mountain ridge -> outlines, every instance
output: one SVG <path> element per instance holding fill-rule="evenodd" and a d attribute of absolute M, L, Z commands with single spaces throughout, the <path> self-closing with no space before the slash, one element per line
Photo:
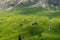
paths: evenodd
<path fill-rule="evenodd" d="M 43 8 L 51 10 L 52 9 L 59 9 L 60 7 L 60 1 L 58 0 L 10 0 L 3 2 L 4 1 L 0 1 L 1 2 L 0 5 L 0 10 L 5 10 L 10 8 L 14 6 L 21 5 L 19 4 L 24 5 L 25 8 L 26 6 L 29 7 L 43 7 Z"/>

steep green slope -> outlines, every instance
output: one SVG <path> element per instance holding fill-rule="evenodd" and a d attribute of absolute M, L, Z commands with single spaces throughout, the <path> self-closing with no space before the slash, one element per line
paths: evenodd
<path fill-rule="evenodd" d="M 27 40 L 60 40 L 60 34 L 58 33 L 60 33 L 59 29 L 60 31 L 60 18 L 57 17 L 60 17 L 59 13 L 60 15 L 60 10 L 51 10 L 53 11 L 46 10 L 42 8 L 19 8 L 21 9 L 16 9 L 11 11 L 1 12 L 0 13 L 0 40 L 18 40 L 18 35 L 21 35 L 22 37 L 22 39 Z M 48 27 L 51 23 L 51 31 L 48 31 Z M 52 21 L 50 24 L 49 19 L 51 16 L 53 21 Z M 54 18 L 53 19 L 53 17 L 54 17 Z"/>

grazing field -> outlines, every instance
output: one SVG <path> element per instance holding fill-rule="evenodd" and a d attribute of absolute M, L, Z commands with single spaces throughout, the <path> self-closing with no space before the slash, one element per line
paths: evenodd
<path fill-rule="evenodd" d="M 0 40 L 18 40 L 18 35 L 21 35 L 22 40 L 60 40 L 60 10 L 48 10 L 41 8 L 18 8 L 10 11 L 6 11 L 4 12 L 0 11 Z M 49 27 L 50 25 L 50 29 L 49 31 Z M 51 22 L 49 21 L 52 20 Z"/>

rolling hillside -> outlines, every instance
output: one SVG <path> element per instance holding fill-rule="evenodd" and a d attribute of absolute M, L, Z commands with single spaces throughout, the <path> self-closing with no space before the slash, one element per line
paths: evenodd
<path fill-rule="evenodd" d="M 0 11 L 0 40 L 18 40 L 18 35 L 21 35 L 22 39 L 23 40 L 60 40 L 60 10 L 49 10 L 42 8 L 38 7 L 40 8 L 21 8 L 17 7 L 17 8 L 13 10 L 7 11 L 4 12 Z M 50 18 L 54 21 L 50 22 L 49 23 Z M 51 27 L 50 31 L 47 30 L 49 30 L 48 26 L 49 27 L 50 25 Z"/>

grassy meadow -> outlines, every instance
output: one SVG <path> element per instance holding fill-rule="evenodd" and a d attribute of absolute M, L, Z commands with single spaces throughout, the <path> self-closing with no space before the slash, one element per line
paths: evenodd
<path fill-rule="evenodd" d="M 21 8 L 17 7 L 16 9 L 8 11 L 2 11 L 4 12 L 0 11 L 0 40 L 18 40 L 18 35 L 21 35 L 22 40 L 60 40 L 60 10 L 49 10 L 41 8 Z M 49 30 L 49 26 L 51 26 L 50 31 Z M 50 19 L 50 17 L 52 21 L 50 22 L 49 23 Z"/>

